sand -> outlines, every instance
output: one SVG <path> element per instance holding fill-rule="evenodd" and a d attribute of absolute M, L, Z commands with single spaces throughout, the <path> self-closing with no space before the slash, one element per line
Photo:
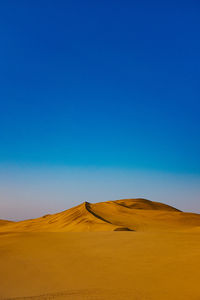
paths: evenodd
<path fill-rule="evenodd" d="M 142 199 L 129 199 L 114 202 L 110 201 L 94 204 L 85 203 L 64 212 L 38 219 L 6 224 L 2 221 L 0 225 L 0 299 L 109 299 L 136 299 L 141 300 L 145 299 L 157 300 L 174 299 L 200 300 L 200 294 L 199 284 L 200 272 L 200 215 L 184 213 L 163 204 L 148 202 Z M 127 228 L 131 230 L 115 231 L 116 228 Z"/>

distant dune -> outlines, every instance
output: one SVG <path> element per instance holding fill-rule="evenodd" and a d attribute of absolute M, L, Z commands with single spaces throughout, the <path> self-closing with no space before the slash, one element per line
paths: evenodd
<path fill-rule="evenodd" d="M 13 222 L 14 224 L 14 222 L 0 219 L 0 226 L 11 225 Z"/>
<path fill-rule="evenodd" d="M 144 199 L 121 199 L 123 200 L 110 201 L 93 204 L 85 202 L 77 206 L 62 212 L 50 215 L 46 215 L 40 218 L 17 222 L 0 221 L 0 226 L 0 231 L 21 232 L 74 232 L 97 231 L 140 231 L 181 230 L 185 230 L 189 228 L 195 228 L 200 226 L 200 215 L 192 213 L 185 213 L 171 206 L 165 204 Z"/>

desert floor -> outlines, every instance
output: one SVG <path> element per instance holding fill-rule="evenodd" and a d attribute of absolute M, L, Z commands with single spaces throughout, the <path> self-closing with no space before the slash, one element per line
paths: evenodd
<path fill-rule="evenodd" d="M 122 232 L 108 231 L 106 232 L 59 232 L 33 233 L 29 232 L 19 233 L 0 233 L 0 299 L 84 299 L 107 299 L 160 300 L 185 300 L 200 300 L 200 232 L 193 231 L 189 232 Z"/>

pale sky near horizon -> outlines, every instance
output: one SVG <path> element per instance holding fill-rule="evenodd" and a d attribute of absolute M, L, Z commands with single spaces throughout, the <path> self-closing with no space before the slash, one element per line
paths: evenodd
<path fill-rule="evenodd" d="M 50 168 L 45 166 L 41 167 L 2 167 L 0 173 L 0 219 L 18 220 L 38 217 L 46 214 L 59 212 L 79 204 L 84 201 L 94 202 L 127 198 L 136 198 L 140 197 L 162 202 L 176 207 L 182 210 L 200 213 L 199 197 L 200 191 L 200 177 L 196 175 L 175 174 L 146 170 L 135 170 L 115 168 L 100 168 L 56 167 Z"/>

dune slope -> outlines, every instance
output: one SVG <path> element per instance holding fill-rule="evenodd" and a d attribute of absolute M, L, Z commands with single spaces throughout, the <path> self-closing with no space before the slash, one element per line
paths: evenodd
<path fill-rule="evenodd" d="M 82 231 L 101 231 L 114 230 L 116 226 L 115 226 L 109 222 L 105 221 L 103 218 L 99 217 L 90 211 L 90 203 L 85 202 L 77 206 L 57 214 L 50 215 L 46 215 L 42 217 L 36 219 L 32 219 L 18 222 L 14 222 L 3 227 L 0 231 L 25 232 L 33 232 L 37 231 L 41 232 L 72 231 L 76 232 L 77 231 L 81 232 Z"/>
<path fill-rule="evenodd" d="M 189 228 L 198 228 L 200 225 L 200 215 L 191 213 L 185 213 L 175 208 L 165 204 L 144 199 L 124 199 L 120 200 L 103 202 L 92 204 L 88 202 L 85 202 L 77 206 L 62 212 L 50 215 L 46 215 L 42 217 L 34 219 L 17 222 L 3 222 L 4 226 L 0 226 L 0 231 L 9 232 L 65 232 L 70 231 L 74 232 L 95 231 L 142 231 L 179 230 L 185 230 Z"/>
<path fill-rule="evenodd" d="M 4 220 L 0 219 L 0 226 L 10 225 L 14 223 L 11 221 Z"/>

